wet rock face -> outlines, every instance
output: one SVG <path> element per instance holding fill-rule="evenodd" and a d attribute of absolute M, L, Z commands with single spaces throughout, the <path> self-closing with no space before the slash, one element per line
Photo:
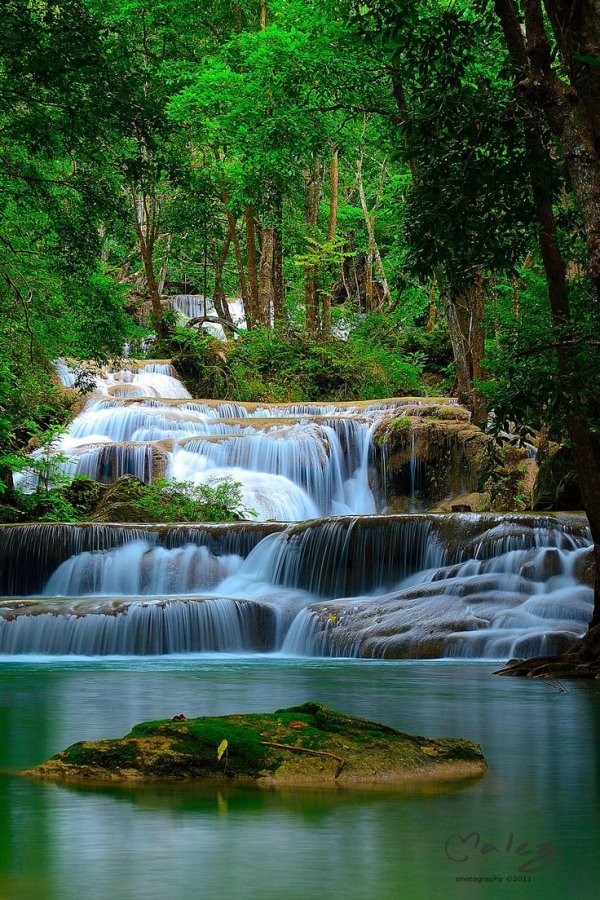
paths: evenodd
<path fill-rule="evenodd" d="M 471 777 L 485 772 L 486 764 L 479 745 L 462 739 L 433 739 L 410 735 L 377 723 L 340 714 L 319 704 L 309 702 L 301 706 L 278 710 L 271 714 L 236 715 L 213 718 L 189 718 L 180 714 L 165 721 L 141 723 L 122 739 L 77 743 L 26 774 L 34 777 L 58 780 L 148 781 L 155 780 L 222 780 L 252 782 L 265 787 L 296 785 L 351 786 L 362 784 L 387 784 Z"/>
<path fill-rule="evenodd" d="M 470 422 L 467 410 L 459 406 L 441 404 L 435 407 L 428 407 L 419 415 L 411 414 L 401 418 L 388 418 L 379 425 L 375 433 L 377 462 L 385 489 L 388 513 L 397 513 L 428 510 L 439 512 L 469 512 L 519 510 L 527 508 L 528 495 L 532 493 L 537 466 L 526 450 L 511 446 L 495 453 L 499 460 L 493 473 L 489 472 L 489 450 L 491 438 Z"/>
<path fill-rule="evenodd" d="M 448 405 L 428 408 L 425 415 L 389 418 L 378 427 L 375 436 L 375 444 L 379 452 L 379 465 L 385 485 L 390 512 L 412 511 L 430 508 L 445 498 L 467 494 L 477 490 L 488 440 L 478 428 L 469 424 L 467 411 L 462 408 Z"/>

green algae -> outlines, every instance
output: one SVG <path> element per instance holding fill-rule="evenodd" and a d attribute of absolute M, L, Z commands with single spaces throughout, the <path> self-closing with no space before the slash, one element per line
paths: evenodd
<path fill-rule="evenodd" d="M 356 786 L 367 784 L 392 784 L 410 781 L 447 780 L 472 777 L 485 771 L 486 764 L 479 745 L 460 739 L 432 739 L 403 733 L 385 725 L 340 714 L 320 704 L 313 702 L 268 713 L 187 719 L 183 717 L 140 723 L 121 739 L 76 743 L 36 768 L 22 774 L 46 779 L 113 781 L 206 780 L 211 779 L 233 780 L 265 786 L 305 785 Z"/>

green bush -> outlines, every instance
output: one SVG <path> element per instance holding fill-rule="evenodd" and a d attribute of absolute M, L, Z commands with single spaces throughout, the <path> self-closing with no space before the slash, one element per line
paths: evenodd
<path fill-rule="evenodd" d="M 243 507 L 239 484 L 228 479 L 196 485 L 185 482 L 173 482 L 163 479 L 157 479 L 149 485 L 139 484 L 137 495 L 129 501 L 130 508 L 134 506 L 140 513 L 139 521 L 150 522 L 227 522 L 242 518 L 247 518 L 249 514 Z"/>
<path fill-rule="evenodd" d="M 298 330 L 281 327 L 277 329 L 262 328 L 245 333 L 225 346 L 206 335 L 199 335 L 186 329 L 178 329 L 167 344 L 158 346 L 153 353 L 171 357 L 194 396 L 234 399 L 251 402 L 289 402 L 366 399 L 424 393 L 421 364 L 400 351 L 391 350 L 358 334 L 351 334 L 348 342 L 337 339 L 317 340 Z"/>

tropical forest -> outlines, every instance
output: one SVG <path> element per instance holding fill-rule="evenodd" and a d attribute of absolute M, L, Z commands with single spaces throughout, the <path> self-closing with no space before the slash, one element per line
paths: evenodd
<path fill-rule="evenodd" d="M 222 896 L 238 900 L 419 900 L 524 895 L 530 900 L 592 899 L 599 874 L 600 668 L 600 2 L 590 0 L 3 0 L 0 36 L 0 823 L 1 900 L 178 900 Z"/>

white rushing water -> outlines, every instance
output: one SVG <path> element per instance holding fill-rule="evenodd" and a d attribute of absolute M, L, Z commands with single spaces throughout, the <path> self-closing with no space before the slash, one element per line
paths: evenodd
<path fill-rule="evenodd" d="M 0 653 L 144 654 L 206 650 L 237 652 L 263 650 L 301 656 L 351 656 L 417 658 L 448 656 L 501 658 L 558 652 L 584 632 L 592 611 L 593 592 L 586 582 L 590 559 L 589 539 L 581 521 L 564 525 L 542 520 L 469 515 L 449 518 L 444 516 L 343 517 L 284 527 L 265 535 L 258 525 L 215 526 L 216 531 L 169 526 L 144 534 L 143 528 L 128 531 L 118 526 L 85 526 L 76 534 L 78 551 L 69 556 L 69 526 L 46 526 L 28 536 L 26 526 L 0 529 L 0 560 L 11 558 L 21 543 L 42 588 L 36 594 L 0 598 Z M 56 558 L 57 531 L 66 554 Z"/>
<path fill-rule="evenodd" d="M 85 407 L 51 449 L 53 455 L 64 457 L 57 465 L 68 476 L 82 474 L 108 484 L 123 475 L 133 475 L 147 482 L 158 474 L 175 481 L 197 484 L 230 480 L 239 484 L 244 508 L 258 520 L 296 521 L 325 515 L 368 514 L 378 511 L 371 484 L 374 474 L 371 464 L 373 451 L 372 436 L 376 424 L 397 402 L 375 403 L 365 409 L 332 404 L 246 405 L 230 401 L 214 402 L 193 401 L 170 364 L 149 362 L 133 368 L 103 371 L 95 377 L 95 389 Z M 34 490 L 38 479 L 31 471 L 17 477 L 18 486 L 25 491 Z M 56 368 L 65 386 L 73 384 L 74 372 L 62 361 Z"/>

